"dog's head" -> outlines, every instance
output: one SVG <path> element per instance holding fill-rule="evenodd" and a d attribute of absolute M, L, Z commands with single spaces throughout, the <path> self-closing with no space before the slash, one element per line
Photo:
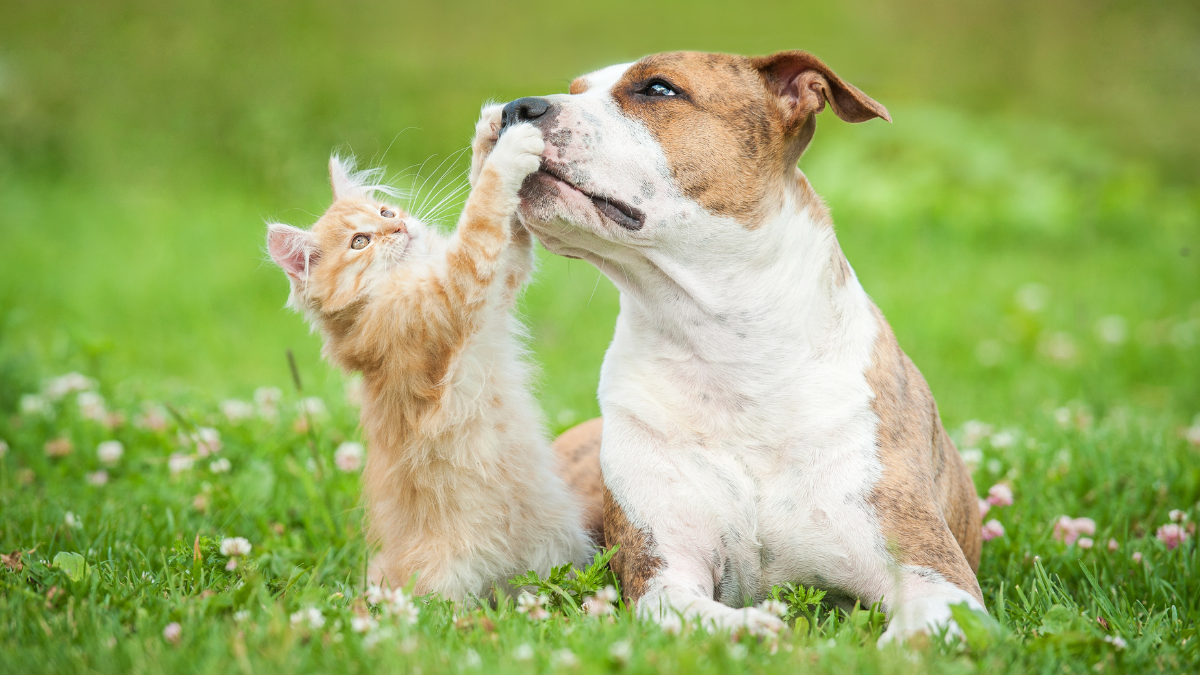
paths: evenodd
<path fill-rule="evenodd" d="M 840 119 L 857 123 L 880 117 L 891 121 L 885 108 L 842 79 L 816 57 L 798 50 L 754 58 L 722 54 L 684 52 L 655 54 L 635 63 L 612 66 L 574 80 L 569 94 L 519 99 L 504 107 L 504 125 L 528 121 L 540 127 L 547 143 L 542 168 L 523 185 L 521 217 L 552 251 L 568 255 L 604 254 L 606 247 L 657 246 L 677 236 L 695 238 L 696 225 L 719 222 L 753 230 L 777 211 L 795 176 L 795 165 L 815 132 L 815 117 L 828 103 Z"/>

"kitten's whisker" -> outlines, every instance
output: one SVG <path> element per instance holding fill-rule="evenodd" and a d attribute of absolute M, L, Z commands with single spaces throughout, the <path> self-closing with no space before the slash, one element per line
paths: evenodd
<path fill-rule="evenodd" d="M 436 199 L 445 188 L 445 186 L 441 186 L 443 180 L 447 177 L 454 166 L 453 161 L 469 148 L 462 148 L 443 159 L 430 175 L 429 180 L 433 180 L 433 192 L 427 193 L 415 210 L 423 213 L 429 201 Z M 447 162 L 451 162 L 450 166 L 446 166 Z"/>

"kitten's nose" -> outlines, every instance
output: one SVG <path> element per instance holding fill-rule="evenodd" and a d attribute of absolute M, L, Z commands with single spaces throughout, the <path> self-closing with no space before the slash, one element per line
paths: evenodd
<path fill-rule="evenodd" d="M 507 127 L 517 124 L 534 120 L 546 114 L 550 108 L 550 102 L 544 98 L 536 97 L 523 97 L 506 104 L 502 110 L 502 117 L 500 133 L 502 134 Z"/>
<path fill-rule="evenodd" d="M 392 234 L 407 233 L 407 226 L 402 222 L 398 224 L 398 225 Z"/>

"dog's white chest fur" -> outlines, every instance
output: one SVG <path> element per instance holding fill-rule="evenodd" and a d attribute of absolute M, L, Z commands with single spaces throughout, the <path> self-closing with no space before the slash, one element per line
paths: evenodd
<path fill-rule="evenodd" d="M 880 542 L 865 498 L 881 473 L 873 436 L 878 419 L 870 407 L 872 394 L 864 376 L 877 330 L 857 280 L 835 290 L 824 284 L 811 285 L 842 296 L 832 302 L 851 314 L 837 319 L 853 324 L 845 335 L 823 336 L 820 324 L 831 318 L 813 309 L 831 305 L 830 298 L 806 298 L 796 292 L 794 276 L 807 257 L 828 259 L 820 227 L 802 216 L 789 223 L 790 241 L 773 241 L 771 246 L 795 246 L 795 265 L 787 275 L 777 270 L 713 270 L 698 295 L 709 299 L 707 308 L 681 302 L 671 318 L 650 312 L 634 297 L 625 296 L 614 339 L 606 356 L 599 393 L 605 419 L 640 427 L 660 440 L 639 452 L 611 452 L 607 434 L 601 461 L 611 491 L 638 504 L 655 503 L 655 512 L 638 514 L 647 521 L 679 523 L 680 532 L 655 536 L 670 559 L 670 548 L 709 551 L 714 598 L 731 605 L 763 598 L 773 584 L 797 580 L 832 588 L 860 588 L 866 575 L 877 579 Z M 661 485 L 662 465 L 668 465 L 680 485 Z"/>

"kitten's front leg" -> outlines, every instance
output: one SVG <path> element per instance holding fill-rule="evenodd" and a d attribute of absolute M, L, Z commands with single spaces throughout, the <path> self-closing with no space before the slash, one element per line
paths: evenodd
<path fill-rule="evenodd" d="M 502 256 L 511 240 L 510 227 L 520 200 L 518 193 L 525 179 L 539 168 L 544 145 L 540 130 L 524 122 L 508 128 L 485 161 L 467 202 L 448 254 L 452 284 L 471 302 L 481 301 L 495 278 L 502 261 Z"/>
<path fill-rule="evenodd" d="M 502 119 L 503 104 L 493 104 L 484 106 L 481 110 L 481 116 L 477 123 L 475 136 L 472 142 L 472 156 L 471 169 L 469 175 L 469 184 L 473 187 L 477 182 L 485 162 L 498 140 Z"/>

